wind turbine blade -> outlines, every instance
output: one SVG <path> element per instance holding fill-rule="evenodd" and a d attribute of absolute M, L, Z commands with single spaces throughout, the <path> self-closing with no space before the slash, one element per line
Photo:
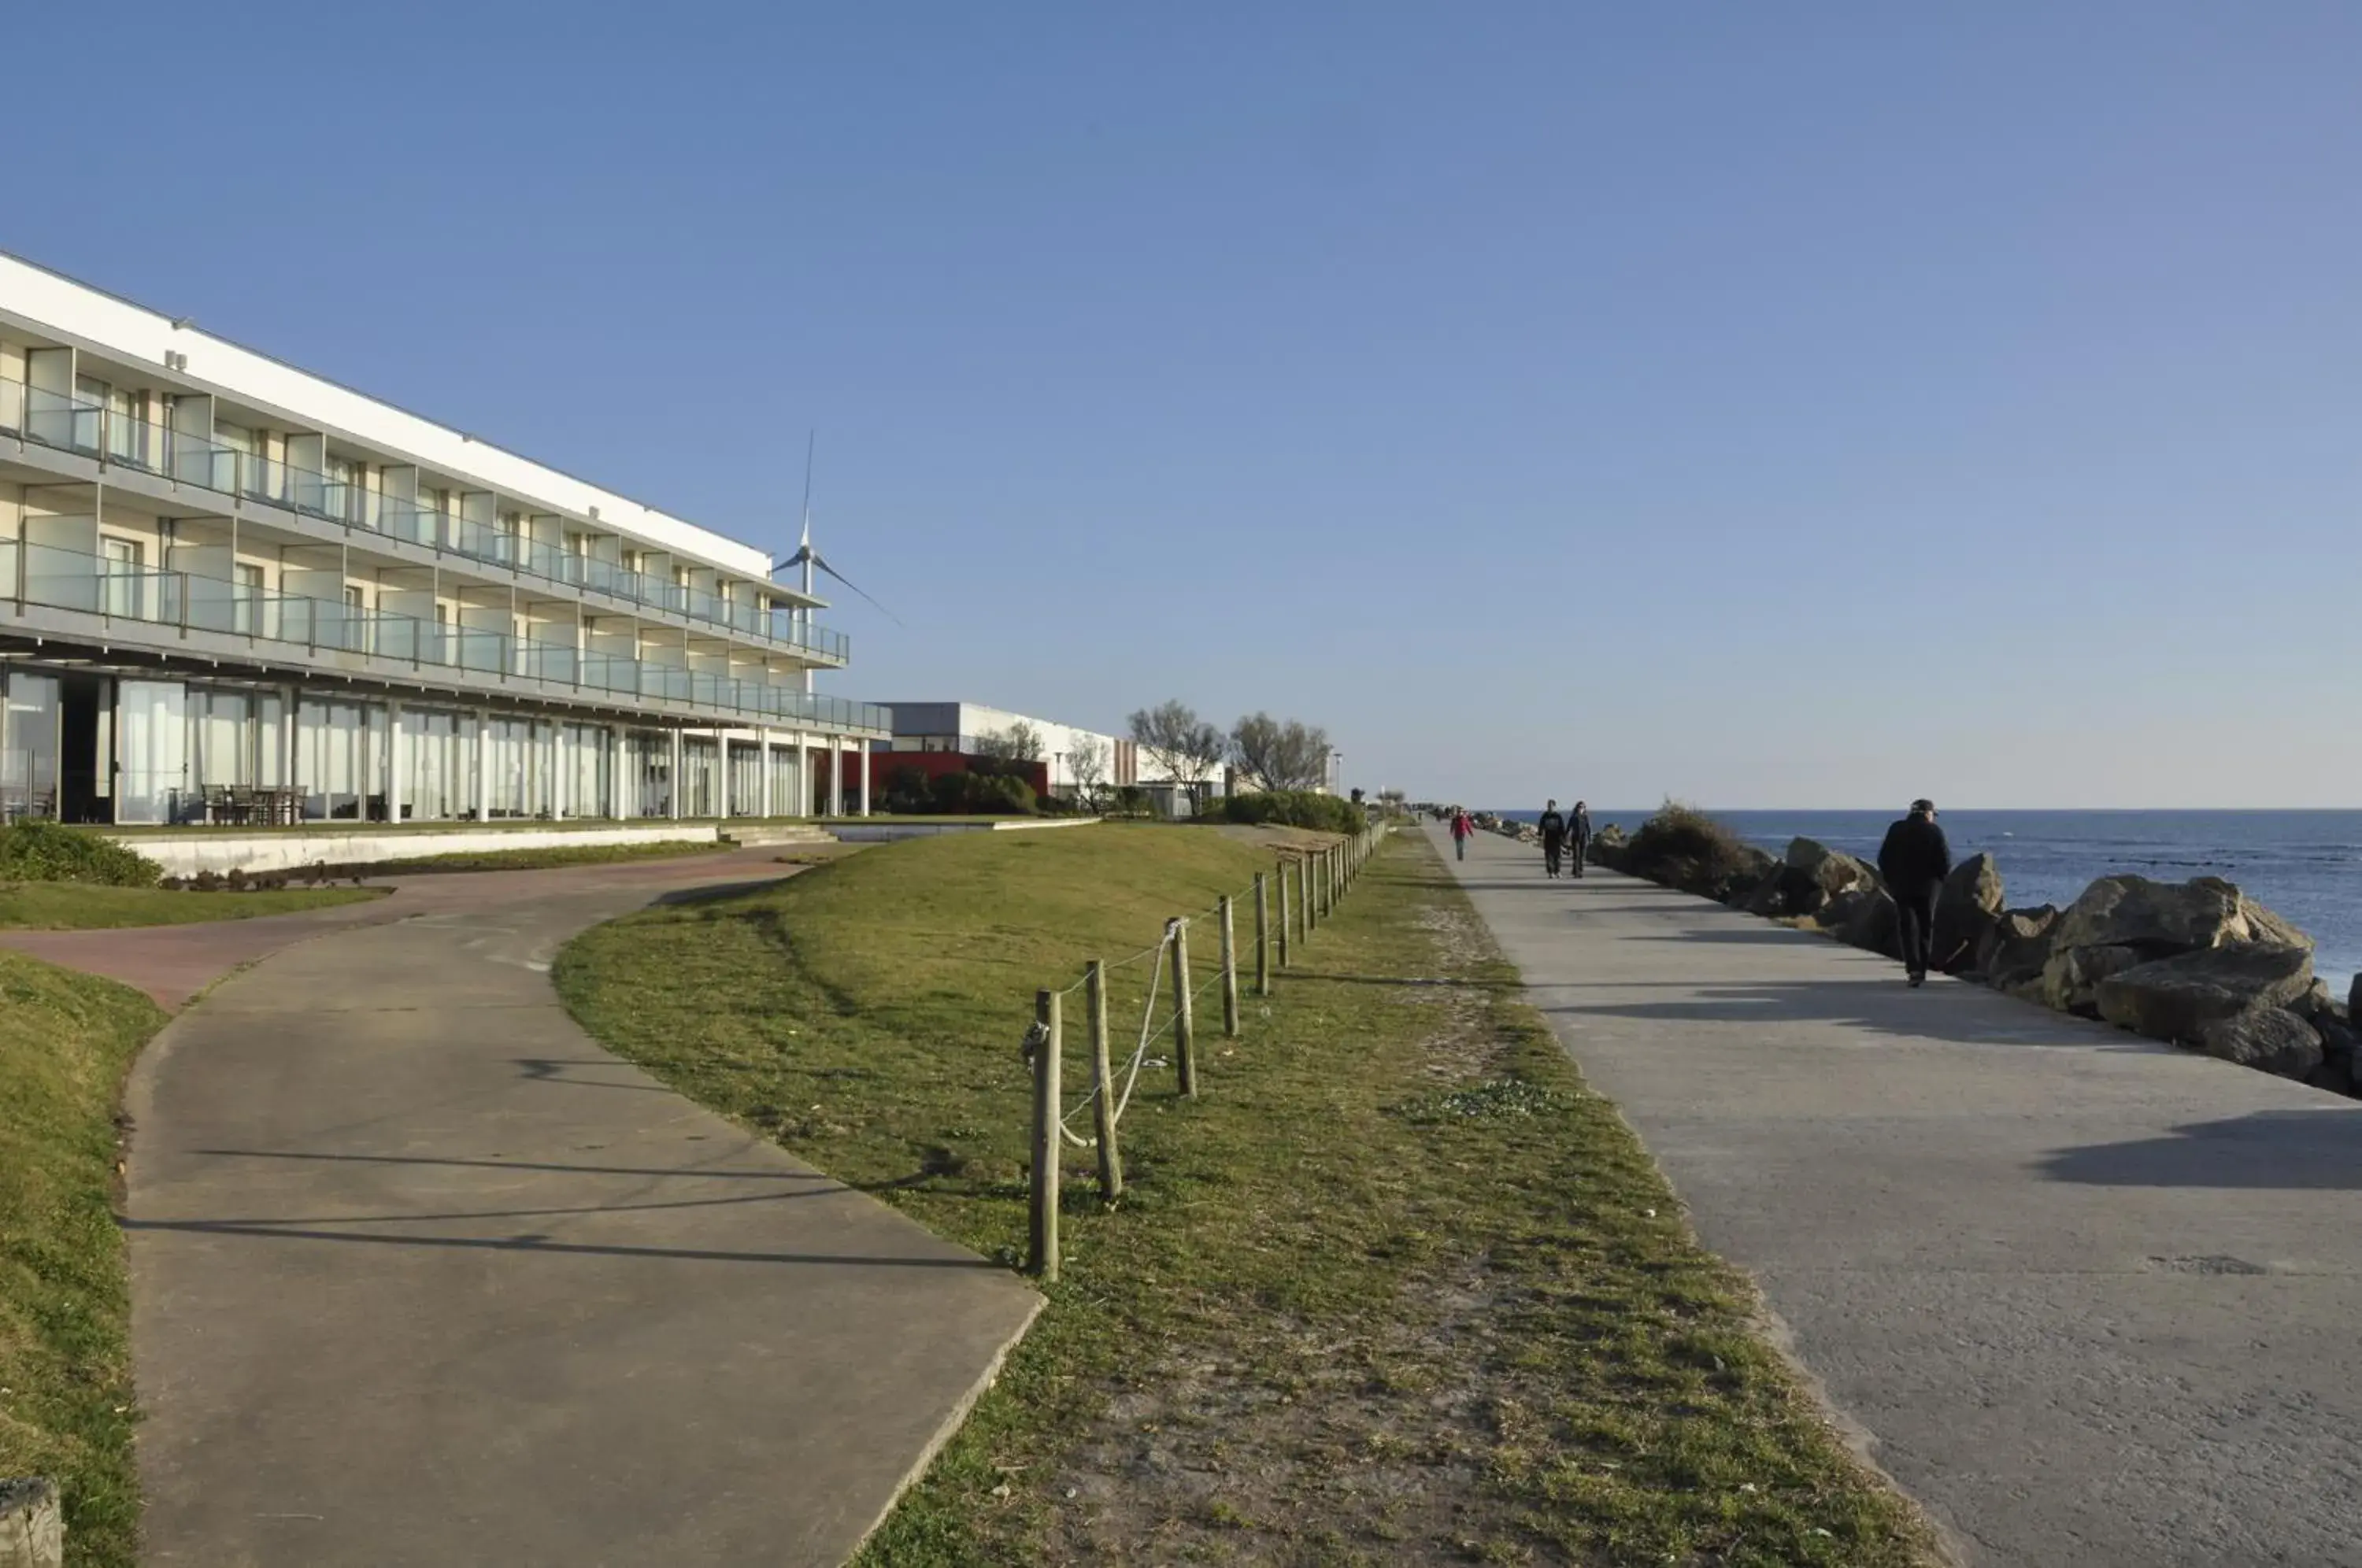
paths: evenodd
<path fill-rule="evenodd" d="M 809 551 L 811 545 L 811 502 L 816 440 L 816 426 L 808 432 L 807 477 L 801 512 L 801 544 L 804 550 Z"/>
<path fill-rule="evenodd" d="M 843 583 L 883 613 L 898 626 L 903 625 L 899 619 L 880 602 L 836 569 L 816 552 L 812 556 L 813 564 L 821 570 Z"/>

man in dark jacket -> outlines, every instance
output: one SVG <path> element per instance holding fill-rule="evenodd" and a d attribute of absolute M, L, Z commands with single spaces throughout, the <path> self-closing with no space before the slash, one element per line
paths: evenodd
<path fill-rule="evenodd" d="M 1577 800 L 1568 818 L 1568 849 L 1571 856 L 1573 876 L 1580 878 L 1584 875 L 1588 845 L 1592 836 L 1592 827 L 1586 802 Z"/>
<path fill-rule="evenodd" d="M 1559 877 L 1566 833 L 1566 823 L 1563 816 L 1557 809 L 1555 800 L 1551 799 L 1537 823 L 1542 839 L 1547 877 Z"/>
<path fill-rule="evenodd" d="M 1951 865 L 1948 843 L 1937 822 L 1933 801 L 1924 799 L 1914 801 L 1908 816 L 1890 825 L 1878 856 L 1879 872 L 1898 910 L 1903 955 L 1912 987 L 1922 985 L 1931 966 L 1932 932 L 1936 901 Z"/>

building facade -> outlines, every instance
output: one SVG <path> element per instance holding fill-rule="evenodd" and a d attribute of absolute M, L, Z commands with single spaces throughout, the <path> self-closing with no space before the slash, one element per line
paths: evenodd
<path fill-rule="evenodd" d="M 0 816 L 121 823 L 767 816 L 866 810 L 869 747 L 891 733 L 886 710 L 815 691 L 814 675 L 847 666 L 848 641 L 813 619 L 825 602 L 771 580 L 767 553 L 28 263 L 0 255 Z"/>
<path fill-rule="evenodd" d="M 1087 752 L 1100 758 L 1098 777 L 1087 782 L 1097 788 L 1126 787 L 1141 782 L 1137 743 L 1130 740 L 976 703 L 958 701 L 890 703 L 892 738 L 877 745 L 878 752 L 980 755 L 1021 724 L 1030 728 L 1037 739 L 1050 792 L 1068 796 L 1085 783 L 1076 772 L 1076 759 Z"/>

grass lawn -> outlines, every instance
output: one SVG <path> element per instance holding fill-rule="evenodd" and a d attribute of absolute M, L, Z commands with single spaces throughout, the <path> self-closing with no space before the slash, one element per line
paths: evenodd
<path fill-rule="evenodd" d="M 127 1568 L 135 1561 L 138 1496 L 132 1452 L 134 1422 L 123 1249 L 110 1200 L 116 1148 L 115 1116 L 119 1085 L 139 1046 L 165 1020 L 160 1009 L 128 988 L 0 950 L 0 1475 L 47 1474 L 61 1485 L 71 1562 Z"/>
<path fill-rule="evenodd" d="M 340 876 L 357 874 L 392 878 L 424 872 L 459 872 L 536 869 L 665 858 L 733 849 L 734 845 L 708 841 L 669 840 L 584 845 L 527 847 L 511 850 L 469 851 L 403 858 L 358 867 L 334 867 Z"/>
<path fill-rule="evenodd" d="M 384 889 L 349 888 L 298 888 L 239 892 L 180 890 L 57 882 L 0 883 L 0 929 L 80 930 L 149 926 L 250 918 L 369 900 L 383 896 Z"/>
<path fill-rule="evenodd" d="M 1659 1174 L 1612 1107 L 1586 1089 L 1423 838 L 1396 840 L 1231 1043 L 1202 1023 L 1200 1102 L 1177 1101 L 1169 1070 L 1146 1073 L 1123 1125 L 1131 1191 L 1114 1212 L 1097 1202 L 1088 1151 L 1066 1151 L 1065 1275 L 993 1390 L 864 1552 L 870 1567 L 1055 1561 L 1909 1564 L 1928 1555 L 1911 1510 L 1850 1457 L 1754 1330 L 1749 1290 L 1694 1242 Z M 1037 985 L 1067 983 L 1088 955 L 1118 958 L 1269 864 L 1264 847 L 1232 834 L 1115 824 L 1091 834 L 961 834 L 877 848 L 752 896 L 650 911 L 583 934 L 557 962 L 559 989 L 591 1032 L 668 1082 L 986 1254 L 1013 1259 L 1023 1243 L 1028 1082 L 1017 1051 Z M 1139 968 L 1116 985 L 1117 1048 L 1139 1026 Z M 1068 1026 L 1067 1084 L 1088 1084 L 1079 1026 Z M 1210 963 L 1213 933 L 1200 930 L 1192 961 Z"/>

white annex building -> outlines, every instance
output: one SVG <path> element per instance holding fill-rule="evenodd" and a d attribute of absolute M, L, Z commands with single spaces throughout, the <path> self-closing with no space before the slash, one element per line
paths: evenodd
<path fill-rule="evenodd" d="M 795 815 L 866 807 L 869 745 L 891 733 L 885 710 L 814 692 L 813 673 L 845 667 L 847 640 L 812 621 L 824 602 L 772 580 L 766 553 L 20 260 L 0 256 L 0 822 L 28 814 L 96 823 Z"/>
<path fill-rule="evenodd" d="M 1138 781 L 1137 745 L 1131 740 L 980 704 L 962 701 L 891 702 L 892 739 L 877 749 L 895 753 L 931 752 L 977 754 L 1021 724 L 1033 731 L 1051 791 L 1064 793 L 1079 783 L 1072 762 L 1087 747 L 1100 759 L 1098 784 L 1127 787 Z"/>

